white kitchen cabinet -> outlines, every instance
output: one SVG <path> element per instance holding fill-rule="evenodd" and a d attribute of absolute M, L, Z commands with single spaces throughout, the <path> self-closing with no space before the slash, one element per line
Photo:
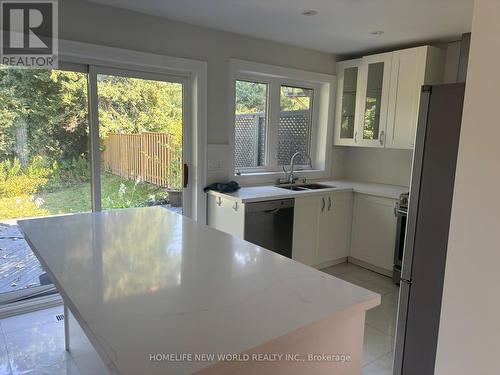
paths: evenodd
<path fill-rule="evenodd" d="M 421 89 L 423 85 L 437 84 L 442 83 L 443 79 L 445 60 L 445 52 L 439 48 L 428 46 L 407 49 L 363 57 L 362 59 L 350 60 L 337 63 L 337 70 L 338 82 L 334 138 L 335 145 L 366 147 L 409 149 L 413 148 L 418 119 Z M 353 106 L 355 107 L 354 114 L 354 119 L 351 119 Z M 354 93 L 355 101 L 351 98 Z M 354 86 L 354 76 L 356 81 Z"/>
<path fill-rule="evenodd" d="M 321 265 L 340 259 L 345 258 L 349 255 L 350 238 L 352 221 L 353 195 L 351 192 L 332 194 L 324 197 L 324 207 L 322 200 L 320 203 L 320 212 L 318 230 L 317 261 L 316 264 Z"/>
<path fill-rule="evenodd" d="M 392 60 L 392 53 L 385 53 L 363 57 L 359 77 L 360 82 L 359 87 L 360 98 L 359 101 L 357 121 L 358 122 L 357 133 L 355 133 L 355 142 L 361 146 L 368 147 L 384 147 L 388 108 Z"/>
<path fill-rule="evenodd" d="M 395 207 L 398 200 L 356 193 L 354 199 L 351 244 L 350 257 L 354 263 L 359 262 L 364 266 L 371 267 L 376 271 L 382 272 L 388 275 L 392 275 L 393 261 L 395 245 L 397 219 L 395 213 Z"/>
<path fill-rule="evenodd" d="M 350 60 L 337 63 L 337 81 L 336 114 L 335 123 L 339 125 L 335 127 L 334 137 L 335 137 L 335 145 L 351 146 L 355 145 L 355 134 L 358 116 L 357 112 L 359 105 L 358 101 L 359 99 L 358 90 L 359 82 L 358 78 L 361 65 L 362 59 Z"/>
<path fill-rule="evenodd" d="M 208 194 L 207 197 L 207 224 L 212 227 L 230 234 L 242 239 L 244 239 L 245 205 L 223 197 Z"/>
<path fill-rule="evenodd" d="M 349 254 L 349 247 L 352 219 L 352 192 L 333 192 L 325 195 L 297 197 L 295 201 L 293 249 L 292 255 L 293 259 L 305 264 L 319 267 L 331 265 L 337 260 L 346 258 Z"/>
<path fill-rule="evenodd" d="M 316 252 L 318 240 L 318 231 L 319 219 L 318 206 L 320 199 L 320 197 L 314 195 L 312 196 L 304 196 L 295 198 L 294 215 L 294 226 L 293 239 L 292 258 L 297 261 L 307 265 L 314 265 L 316 262 Z"/>
<path fill-rule="evenodd" d="M 438 48 L 429 46 L 422 46 L 393 52 L 392 57 L 391 82 L 390 86 L 387 125 L 387 134 L 386 147 L 398 149 L 412 149 L 414 146 L 419 110 L 421 89 L 423 85 L 429 85 L 442 83 L 444 74 L 444 68 L 445 52 Z"/>

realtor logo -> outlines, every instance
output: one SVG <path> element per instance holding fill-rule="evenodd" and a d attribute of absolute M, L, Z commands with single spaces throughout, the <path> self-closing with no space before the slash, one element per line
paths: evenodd
<path fill-rule="evenodd" d="M 1 47 L 0 62 L 4 65 L 8 65 L 23 68 L 57 68 L 57 56 L 58 50 L 57 35 L 57 0 L 32 1 L 24 0 L 11 1 L 1 1 L 1 35 L 0 39 Z"/>

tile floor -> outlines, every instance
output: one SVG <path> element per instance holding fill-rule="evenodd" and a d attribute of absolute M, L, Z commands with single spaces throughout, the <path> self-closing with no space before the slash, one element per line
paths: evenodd
<path fill-rule="evenodd" d="M 397 285 L 393 284 L 392 279 L 349 263 L 344 263 L 322 270 L 330 274 L 357 285 L 366 288 L 382 295 L 382 300 L 381 305 L 368 311 L 366 315 L 363 359 L 364 359 L 363 375 L 392 375 L 392 366 L 394 342 L 396 323 L 399 289 Z"/>
<path fill-rule="evenodd" d="M 0 374 L 14 375 L 21 374 L 40 375 L 51 374 L 72 375 L 79 374 L 78 370 L 70 355 L 64 350 L 64 323 L 56 320 L 55 315 L 63 313 L 63 307 L 59 306 L 27 314 L 11 317 L 0 320 Z"/>
<path fill-rule="evenodd" d="M 64 322 L 56 322 L 55 315 L 63 313 L 63 306 L 38 311 L 28 314 L 11 317 L 0 320 L 0 375 L 34 374 L 39 375 L 79 375 L 84 369 L 79 370 L 76 364 L 64 348 Z M 382 304 L 367 313 L 366 319 L 363 375 L 392 375 L 392 357 L 398 296 L 398 287 L 392 283 L 391 279 L 351 264 L 344 263 L 322 270 L 337 277 L 382 294 Z"/>

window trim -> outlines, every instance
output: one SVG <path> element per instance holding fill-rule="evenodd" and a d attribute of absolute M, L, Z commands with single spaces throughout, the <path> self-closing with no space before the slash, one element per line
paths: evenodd
<path fill-rule="evenodd" d="M 300 70 L 234 59 L 230 59 L 229 106 L 228 112 L 230 149 L 230 172 L 232 177 L 240 183 L 270 181 L 283 176 L 282 168 L 277 164 L 278 138 L 278 127 L 271 124 L 276 124 L 279 119 L 281 108 L 280 102 L 281 92 L 281 86 L 299 87 L 313 90 L 310 141 L 310 152 L 313 165 L 313 170 L 306 165 L 298 165 L 297 175 L 306 178 L 316 178 L 329 177 L 331 173 L 331 158 L 333 139 L 333 121 L 335 86 L 336 76 Z M 264 167 L 240 168 L 241 175 L 236 175 L 234 155 L 235 149 L 235 104 L 236 80 L 241 80 L 268 84 L 268 106 L 266 133 L 266 163 Z"/>

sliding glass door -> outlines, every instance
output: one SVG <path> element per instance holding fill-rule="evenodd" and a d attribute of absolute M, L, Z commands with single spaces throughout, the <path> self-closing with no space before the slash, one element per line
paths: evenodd
<path fill-rule="evenodd" d="M 73 65 L 66 70 L 31 70 L 0 67 L 0 309 L 8 303 L 56 292 L 54 287 L 17 228 L 17 219 L 113 209 L 159 205 L 175 212 L 189 215 L 191 207 L 187 190 L 187 170 L 190 140 L 186 123 L 187 85 L 183 78 L 137 71 L 132 71 L 82 65 Z"/>
<path fill-rule="evenodd" d="M 184 185 L 183 177 L 184 163 L 183 159 L 184 83 L 182 79 L 148 73 L 104 68 L 97 68 L 90 73 L 96 81 L 97 101 L 97 119 L 99 131 L 100 163 L 100 200 L 102 209 L 124 208 L 159 205 L 182 214 L 182 200 Z"/>
<path fill-rule="evenodd" d="M 80 71 L 58 70 L 35 70 L 0 67 L 0 306 L 30 296 L 53 291 L 53 286 L 16 226 L 17 219 L 91 211 L 90 159 L 87 78 L 86 67 L 81 67 Z"/>

